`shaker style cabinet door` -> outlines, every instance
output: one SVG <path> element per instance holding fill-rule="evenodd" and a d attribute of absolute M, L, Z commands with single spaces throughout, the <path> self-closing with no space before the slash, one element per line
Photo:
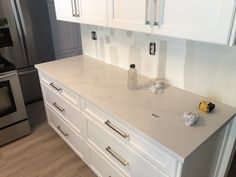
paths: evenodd
<path fill-rule="evenodd" d="M 96 25 L 101 26 L 107 26 L 107 0 L 75 0 L 80 3 L 77 4 L 79 4 L 77 8 L 78 8 L 79 15 L 78 22 L 81 23 Z"/>
<path fill-rule="evenodd" d="M 108 26 L 111 27 L 135 31 L 150 33 L 151 31 L 150 21 L 151 15 L 151 5 L 152 5 L 151 1 L 145 0 L 108 0 Z"/>
<path fill-rule="evenodd" d="M 106 26 L 107 24 L 107 0 L 54 0 L 56 12 L 57 19 L 60 20 L 78 23 L 93 24 L 93 25 Z"/>
<path fill-rule="evenodd" d="M 235 0 L 177 0 L 154 0 L 154 28 L 154 34 L 170 36 L 174 37 L 178 37 L 193 40 L 215 43 L 224 44 L 228 45 L 231 33 L 232 25 L 235 13 L 234 11 L 235 5 Z"/>
<path fill-rule="evenodd" d="M 77 18 L 78 14 L 77 16 L 76 5 L 77 5 L 76 0 L 54 0 L 55 7 L 57 20 L 67 21 L 72 22 L 76 22 Z"/>

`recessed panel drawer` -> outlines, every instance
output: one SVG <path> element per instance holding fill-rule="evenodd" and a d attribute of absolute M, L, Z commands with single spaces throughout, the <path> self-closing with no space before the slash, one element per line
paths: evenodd
<path fill-rule="evenodd" d="M 80 96 L 78 96 L 70 91 L 70 90 L 63 86 L 55 80 L 44 73 L 40 72 L 39 71 L 40 82 L 46 85 L 54 91 L 63 97 L 69 102 L 80 110 L 81 110 L 81 101 L 79 97 Z"/>
<path fill-rule="evenodd" d="M 97 176 L 102 177 L 127 177 L 129 176 L 125 176 L 119 172 L 119 170 L 115 168 L 112 164 L 107 161 L 102 154 L 100 154 L 97 150 L 92 147 L 89 148 L 90 161 L 90 165 L 89 165 L 91 169 L 95 172 Z"/>
<path fill-rule="evenodd" d="M 79 133 L 84 137 L 85 135 L 85 121 L 83 117 L 82 118 L 82 113 L 75 107 L 69 103 L 69 102 L 52 90 L 46 85 L 42 83 L 42 89 L 44 93 L 44 101 L 56 112 L 61 115 L 64 120 L 70 124 L 70 126 L 74 128 Z"/>
<path fill-rule="evenodd" d="M 157 146 L 151 144 L 146 141 L 142 137 L 132 130 L 129 129 L 117 121 L 115 120 L 105 113 L 91 104 L 85 101 L 84 101 L 82 105 L 82 111 L 85 116 L 92 120 L 96 122 L 103 128 L 113 136 L 119 139 L 121 142 L 125 144 L 133 150 L 140 154 L 140 155 L 159 168 L 170 176 L 174 176 L 176 172 L 177 168 L 178 161 L 170 155 L 161 149 Z"/>
<path fill-rule="evenodd" d="M 151 177 L 168 177 L 168 175 L 163 172 L 158 168 L 156 167 L 126 145 L 120 141 L 101 126 L 96 122 L 91 119 L 87 121 L 88 133 L 88 142 L 102 153 L 114 164 L 122 171 L 132 177 L 142 177 L 146 176 Z"/>
<path fill-rule="evenodd" d="M 56 132 L 75 152 L 80 158 L 86 162 L 88 162 L 88 148 L 82 137 L 70 128 L 69 125 L 67 125 L 59 115 L 53 111 L 50 107 L 46 106 L 47 119 L 48 119 L 49 124 Z"/>
<path fill-rule="evenodd" d="M 84 115 L 92 119 L 109 131 L 113 134 L 126 142 L 131 142 L 133 137 L 132 137 L 131 133 L 132 134 L 130 130 L 113 119 L 110 116 L 98 109 L 96 107 L 89 103 L 85 101 L 82 104 L 82 111 Z"/>

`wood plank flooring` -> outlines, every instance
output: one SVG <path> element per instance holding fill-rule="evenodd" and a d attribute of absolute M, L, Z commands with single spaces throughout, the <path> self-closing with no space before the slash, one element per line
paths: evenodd
<path fill-rule="evenodd" d="M 81 159 L 72 151 L 56 133 L 52 130 L 46 122 L 43 122 L 33 127 L 33 132 L 32 134 L 0 148 L 0 177 L 95 177 L 95 175 Z"/>

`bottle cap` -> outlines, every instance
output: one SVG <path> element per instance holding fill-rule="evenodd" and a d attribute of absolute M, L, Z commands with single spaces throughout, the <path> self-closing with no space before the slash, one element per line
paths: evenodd
<path fill-rule="evenodd" d="M 135 64 L 131 64 L 130 67 L 131 68 L 135 68 Z"/>

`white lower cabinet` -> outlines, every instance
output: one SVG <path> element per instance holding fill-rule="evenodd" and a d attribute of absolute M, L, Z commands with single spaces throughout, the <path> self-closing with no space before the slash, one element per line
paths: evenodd
<path fill-rule="evenodd" d="M 65 121 L 66 122 L 76 131 L 83 137 L 85 136 L 85 131 L 86 133 L 85 126 L 85 120 L 83 119 L 81 111 L 79 110 L 62 97 L 60 96 L 46 85 L 42 83 L 42 89 L 44 92 L 44 100 L 50 107 L 51 108 L 61 116 Z"/>
<path fill-rule="evenodd" d="M 42 73 L 40 73 L 41 89 L 42 87 L 48 122 L 49 124 L 56 132 L 94 172 L 98 177 L 176 177 L 177 160 L 167 153 L 157 147 L 156 146 L 154 151 L 150 146 L 143 142 L 139 136 L 122 124 L 117 122 L 111 117 L 107 115 L 101 110 L 89 103 L 78 95 L 76 95 L 62 85 L 57 81 Z"/>
<path fill-rule="evenodd" d="M 56 132 L 74 151 L 83 161 L 88 162 L 88 148 L 82 137 L 77 133 L 71 129 L 69 125 L 65 122 L 63 120 L 60 116 L 56 113 L 47 105 L 45 105 L 46 109 L 47 117 L 49 125 L 53 128 Z"/>
<path fill-rule="evenodd" d="M 143 137 L 138 135 L 137 133 L 126 127 L 121 123 L 119 123 L 113 119 L 108 115 L 91 104 L 87 102 L 84 101 L 82 104 L 82 111 L 84 116 L 86 120 L 90 120 L 98 125 L 99 125 L 97 129 L 92 130 L 92 132 L 100 128 L 105 131 L 120 142 L 124 144 L 131 149 L 146 158 L 148 158 L 148 162 L 150 162 L 170 176 L 175 176 L 176 174 L 176 170 L 178 162 L 178 160 L 173 157 L 169 154 L 167 153 L 157 146 L 147 142 L 145 140 Z M 90 130 L 89 125 L 90 125 L 88 122 L 88 130 Z M 87 133 L 91 136 L 92 134 Z M 90 141 L 91 139 L 93 137 L 90 137 Z M 93 134 L 96 135 L 96 133 Z"/>
<path fill-rule="evenodd" d="M 146 160 L 130 148 L 113 136 L 94 121 L 90 120 L 87 121 L 88 135 L 88 142 L 93 146 L 111 161 L 111 163 L 116 165 L 120 170 L 127 174 L 131 177 L 145 177 L 143 176 L 152 177 L 169 177 L 166 174 Z"/>
<path fill-rule="evenodd" d="M 103 154 L 99 153 L 96 149 L 91 146 L 90 146 L 89 150 L 90 160 L 89 164 L 90 168 L 94 171 L 97 176 L 102 177 L 126 177 L 126 175 L 121 174 L 111 163 L 104 158 Z"/>
<path fill-rule="evenodd" d="M 230 121 L 224 126 L 217 131 L 189 155 L 184 158 L 164 146 L 157 141 L 151 139 L 146 135 L 130 125 L 126 124 L 125 120 L 117 118 L 106 110 L 98 107 L 90 100 L 86 100 L 85 96 L 72 90 L 64 83 L 52 76 L 45 73 L 40 72 L 40 80 L 48 122 L 56 132 L 94 172 L 98 177 L 222 177 L 225 173 L 227 160 L 230 156 L 228 149 L 233 147 L 233 139 L 235 139 L 235 120 Z"/>
<path fill-rule="evenodd" d="M 65 100 L 74 106 L 79 110 L 81 110 L 81 101 L 79 97 L 75 94 L 70 91 L 70 90 L 63 86 L 57 81 L 54 79 L 50 77 L 46 74 L 41 72 L 39 72 L 41 86 L 43 94 L 44 100 L 45 98 L 45 94 L 50 94 L 46 89 L 44 92 L 44 86 L 51 89 L 51 91 L 55 91 L 53 92 L 57 93 L 57 97 L 56 95 L 55 98 L 58 97 L 64 98 Z"/>

